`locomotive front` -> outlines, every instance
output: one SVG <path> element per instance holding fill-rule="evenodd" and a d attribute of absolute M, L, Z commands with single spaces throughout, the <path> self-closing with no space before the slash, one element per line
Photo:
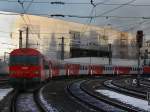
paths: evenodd
<path fill-rule="evenodd" d="M 41 67 L 42 69 L 41 65 L 40 56 L 41 58 L 40 52 L 39 52 L 36 50 L 29 48 L 20 48 L 22 49 L 17 49 L 11 52 L 10 55 L 9 72 L 10 70 L 9 77 L 10 77 L 9 81 L 11 85 L 15 88 L 24 89 L 32 87 L 37 85 L 41 80 Z"/>

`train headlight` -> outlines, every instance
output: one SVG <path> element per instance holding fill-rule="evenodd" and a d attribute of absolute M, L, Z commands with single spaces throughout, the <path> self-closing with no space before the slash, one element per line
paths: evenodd
<path fill-rule="evenodd" d="M 34 74 L 39 74 L 39 71 L 34 71 Z"/>
<path fill-rule="evenodd" d="M 10 74 L 16 74 L 16 71 L 10 71 Z"/>

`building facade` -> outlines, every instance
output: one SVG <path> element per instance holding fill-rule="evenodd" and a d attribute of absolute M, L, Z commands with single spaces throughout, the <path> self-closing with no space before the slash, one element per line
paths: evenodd
<path fill-rule="evenodd" d="M 109 26 L 101 27 L 71 22 L 69 22 L 57 19 L 42 17 L 29 15 L 25 15 L 22 17 L 18 16 L 18 18 L 13 26 L 13 30 L 12 39 L 15 45 L 16 43 L 18 48 L 19 46 L 19 30 L 23 31 L 22 38 L 22 47 L 26 47 L 26 32 L 27 34 L 26 28 L 28 27 L 29 31 L 28 32 L 28 38 L 29 36 L 28 43 L 28 47 L 31 47 L 37 49 L 43 53 L 45 55 L 50 58 L 54 58 L 59 59 L 63 57 L 65 58 L 76 57 L 106 57 L 110 56 L 110 52 L 112 55 L 112 57 L 119 58 L 135 58 L 136 56 L 135 50 L 134 47 L 131 47 L 131 44 L 135 44 L 131 42 L 135 40 L 135 35 L 124 32 L 121 32 L 114 29 Z M 111 44 L 111 51 L 109 48 L 108 44 Z"/>

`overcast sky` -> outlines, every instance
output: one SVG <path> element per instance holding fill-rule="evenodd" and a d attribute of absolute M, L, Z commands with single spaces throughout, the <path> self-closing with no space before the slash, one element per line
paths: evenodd
<path fill-rule="evenodd" d="M 93 0 L 93 4 L 91 4 L 91 0 L 20 0 L 20 2 L 17 1 L 19 0 L 0 0 L 0 10 L 3 11 L 8 11 L 20 13 L 26 13 L 39 15 L 44 16 L 48 16 L 54 14 L 73 15 L 77 16 L 82 17 L 88 16 L 93 17 L 91 21 L 87 18 L 65 17 L 55 17 L 58 18 L 63 19 L 65 20 L 78 22 L 86 24 L 92 24 L 100 26 L 105 26 L 110 25 L 115 28 L 119 29 L 123 31 L 134 31 L 142 29 L 144 30 L 146 34 L 148 34 L 150 26 L 150 12 L 149 14 L 150 8 L 150 0 Z M 55 1 L 60 1 L 66 4 L 63 5 L 59 4 L 51 4 L 51 2 L 57 2 Z M 95 16 L 100 16 L 96 18 L 95 17 Z"/>
<path fill-rule="evenodd" d="M 67 21 L 71 21 L 86 24 L 90 24 L 100 26 L 108 26 L 108 25 L 114 28 L 118 29 L 122 31 L 126 31 L 135 33 L 138 30 L 143 30 L 146 38 L 150 39 L 150 9 L 150 0 L 92 0 L 93 1 L 91 4 L 91 0 L 4 0 L 0 0 L 0 11 L 14 12 L 19 14 L 23 13 L 37 15 L 41 16 L 52 17 L 49 15 L 57 14 L 61 14 L 66 16 L 64 17 L 54 17 L 57 18 L 62 19 Z M 0 29 L 1 43 L 7 42 L 10 40 L 9 39 L 4 38 L 9 36 L 9 34 L 7 33 L 2 33 L 5 32 L 9 32 L 11 27 L 10 25 L 11 23 L 15 18 L 15 16 L 10 15 L 6 15 L 0 14 Z M 60 1 L 65 4 L 50 4 L 56 2 L 57 2 Z M 70 16 L 75 16 L 73 17 L 68 17 Z M 3 46 L 6 47 L 6 46 L 4 44 Z M 11 47 L 12 46 L 7 46 L 7 47 Z"/>

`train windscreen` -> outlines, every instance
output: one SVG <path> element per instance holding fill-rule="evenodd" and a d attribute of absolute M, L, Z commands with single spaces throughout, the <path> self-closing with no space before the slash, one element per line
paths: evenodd
<path fill-rule="evenodd" d="M 10 56 L 10 65 L 39 65 L 39 57 L 37 56 Z"/>

